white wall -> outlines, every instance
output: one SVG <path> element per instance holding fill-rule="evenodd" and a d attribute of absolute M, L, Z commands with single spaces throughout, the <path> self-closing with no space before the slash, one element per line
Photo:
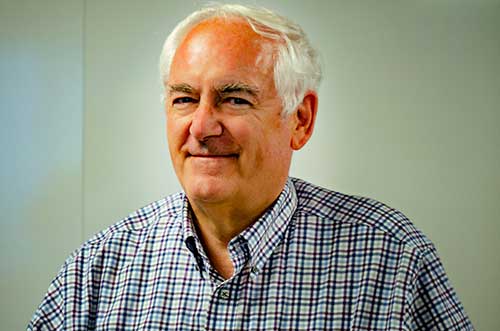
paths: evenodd
<path fill-rule="evenodd" d="M 373 197 L 403 211 L 435 242 L 453 284 L 478 330 L 498 330 L 500 262 L 499 254 L 500 169 L 500 61 L 500 1 L 308 1 L 281 1 L 256 1 L 277 10 L 301 24 L 322 53 L 325 78 L 320 91 L 320 109 L 315 135 L 305 149 L 295 155 L 292 174 L 336 190 Z M 134 210 L 179 188 L 168 159 L 157 71 L 157 61 L 163 39 L 179 20 L 197 7 L 199 1 L 52 1 L 42 6 L 33 0 L 27 3 L 1 0 L 1 84 L 0 97 L 2 130 L 1 247 L 2 329 L 22 329 L 66 255 L 83 240 Z"/>
<path fill-rule="evenodd" d="M 82 1 L 2 1 L 0 3 L 0 171 L 0 304 L 0 330 L 20 330 L 26 327 L 27 323 L 52 279 L 67 255 L 79 245 L 82 239 L 82 127 L 83 109 L 82 86 L 82 12 Z"/>

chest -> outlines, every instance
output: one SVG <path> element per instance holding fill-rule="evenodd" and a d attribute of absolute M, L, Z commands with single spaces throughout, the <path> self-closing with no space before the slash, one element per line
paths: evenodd
<path fill-rule="evenodd" d="M 269 258 L 262 270 L 255 270 L 248 264 L 232 278 L 226 281 L 214 281 L 207 272 L 201 273 L 191 256 L 184 256 L 182 260 L 168 262 L 159 260 L 145 267 L 143 263 L 133 264 L 121 274 L 108 291 L 109 300 L 98 302 L 96 321 L 97 329 L 112 330 L 117 326 L 132 330 L 365 330 L 368 325 L 373 329 L 387 327 L 390 323 L 395 325 L 394 330 L 402 329 L 406 293 L 404 280 L 398 278 L 398 274 L 407 273 L 400 268 L 408 268 L 402 264 L 395 265 L 382 255 L 361 258 L 354 253 L 346 254 L 341 251 L 311 251 L 287 254 L 278 251 Z M 177 267 L 171 267 L 174 262 Z"/>

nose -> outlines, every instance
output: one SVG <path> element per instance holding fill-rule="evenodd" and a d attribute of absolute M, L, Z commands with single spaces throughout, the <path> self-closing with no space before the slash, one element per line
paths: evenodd
<path fill-rule="evenodd" d="M 210 137 L 220 136 L 223 132 L 223 128 L 218 118 L 217 110 L 206 102 L 200 102 L 193 116 L 189 131 L 191 135 L 199 141 L 203 141 Z"/>

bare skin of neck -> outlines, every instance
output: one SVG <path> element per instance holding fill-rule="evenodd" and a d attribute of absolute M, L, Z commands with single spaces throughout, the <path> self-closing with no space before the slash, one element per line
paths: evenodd
<path fill-rule="evenodd" d="M 202 204 L 190 201 L 192 210 L 194 214 L 194 222 L 198 234 L 208 257 L 213 266 L 224 279 L 228 279 L 234 274 L 234 267 L 228 251 L 228 245 L 231 240 L 257 220 L 273 202 L 278 197 L 276 196 L 273 200 L 265 202 L 259 207 L 248 210 L 243 209 L 241 204 L 221 205 Z"/>

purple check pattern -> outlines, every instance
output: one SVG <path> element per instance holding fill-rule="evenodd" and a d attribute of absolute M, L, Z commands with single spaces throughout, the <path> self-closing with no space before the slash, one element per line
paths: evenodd
<path fill-rule="evenodd" d="M 28 330 L 367 330 L 474 330 L 448 280 L 432 243 L 399 212 L 373 200 L 333 192 L 291 177 L 278 199 L 261 218 L 230 242 L 228 247 L 235 269 L 234 276 L 225 281 L 211 266 L 191 222 L 188 199 L 181 192 L 144 207 L 127 218 L 95 236 L 69 257 L 54 280 L 29 325 Z"/>

